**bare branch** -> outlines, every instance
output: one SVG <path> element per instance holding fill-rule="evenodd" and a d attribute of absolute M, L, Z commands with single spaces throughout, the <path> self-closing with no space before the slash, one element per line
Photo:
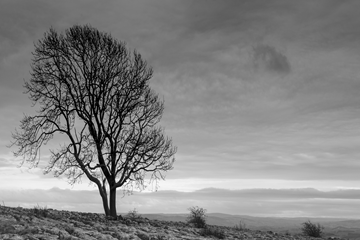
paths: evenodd
<path fill-rule="evenodd" d="M 145 179 L 149 178 L 156 181 L 163 178 L 163 172 L 172 169 L 176 148 L 172 144 L 172 140 L 164 136 L 164 131 L 157 126 L 164 110 L 164 103 L 150 87 L 149 82 L 154 72 L 136 51 L 131 52 L 126 48 L 125 43 L 113 39 L 109 34 L 103 33 L 89 26 L 75 26 L 59 34 L 52 28 L 36 44 L 33 54 L 31 79 L 25 82 L 26 91 L 34 105 L 38 105 L 39 109 L 36 116 L 24 116 L 19 129 L 13 134 L 14 144 L 19 149 L 14 152 L 15 156 L 23 156 L 23 163 L 28 162 L 35 168 L 40 160 L 40 149 L 56 135 L 61 134 L 67 137 L 66 143 L 62 143 L 59 149 L 50 151 L 51 155 L 48 166 L 44 169 L 44 173 L 54 172 L 55 176 L 66 175 L 71 184 L 78 182 L 84 175 L 97 186 L 103 201 L 105 212 L 108 213 L 106 184 L 110 193 L 110 206 L 113 206 L 114 195 L 116 188 L 131 189 L 135 186 L 140 189 L 146 187 Z"/>

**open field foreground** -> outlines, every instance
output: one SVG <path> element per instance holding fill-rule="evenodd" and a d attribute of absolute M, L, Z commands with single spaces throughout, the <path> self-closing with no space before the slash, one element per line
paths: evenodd
<path fill-rule="evenodd" d="M 64 240 L 87 239 L 87 240 L 98 239 L 110 240 L 115 239 L 139 239 L 143 240 L 160 239 L 166 240 L 175 239 L 214 239 L 218 238 L 212 235 L 203 236 L 203 229 L 194 228 L 192 225 L 182 222 L 178 222 L 155 220 L 151 220 L 141 217 L 131 219 L 127 217 L 116 220 L 107 220 L 104 214 L 74 212 L 57 210 L 42 208 L 27 209 L 19 207 L 15 208 L 0 206 L 0 239 L 17 240 L 53 240 Z M 248 230 L 231 227 L 220 226 L 208 226 L 215 232 L 222 232 L 222 239 L 259 239 L 273 240 L 271 239 L 288 240 L 323 239 L 341 239 L 336 237 L 318 238 L 311 238 L 299 235 L 281 234 L 270 231 Z"/>

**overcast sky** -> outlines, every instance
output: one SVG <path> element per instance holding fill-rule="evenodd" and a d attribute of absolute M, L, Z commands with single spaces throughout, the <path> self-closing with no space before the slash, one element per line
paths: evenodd
<path fill-rule="evenodd" d="M 29 79 L 33 45 L 51 26 L 60 32 L 76 24 L 89 24 L 127 43 L 128 48 L 137 49 L 155 70 L 151 85 L 165 100 L 165 110 L 161 124 L 178 148 L 174 170 L 168 172 L 166 181 L 160 182 L 159 191 L 140 193 L 118 199 L 118 212 L 126 212 L 135 208 L 140 212 L 187 212 L 187 208 L 196 205 L 206 208 L 210 212 L 217 212 L 263 216 L 312 216 L 360 218 L 360 1 L 319 0 L 315 1 L 276 0 L 272 1 L 240 0 L 125 1 L 113 0 L 106 1 L 84 0 L 77 1 L 1 0 L 0 5 L 0 198 L 6 205 L 31 207 L 38 204 L 61 209 L 102 212 L 102 204 L 98 193 L 83 178 L 83 184 L 69 186 L 65 180 L 42 174 L 42 167 L 46 166 L 46 155 L 37 169 L 29 170 L 27 165 L 18 168 L 21 159 L 15 159 L 7 146 L 24 113 L 34 115 L 35 111 L 24 92 L 23 81 Z"/>

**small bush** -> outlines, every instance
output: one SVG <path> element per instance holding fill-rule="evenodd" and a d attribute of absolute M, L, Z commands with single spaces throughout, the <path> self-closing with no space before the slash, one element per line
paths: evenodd
<path fill-rule="evenodd" d="M 246 225 L 243 221 L 241 221 L 240 219 L 239 224 L 235 225 L 234 228 L 235 230 L 239 231 L 243 231 L 247 230 Z"/>
<path fill-rule="evenodd" d="M 312 237 L 316 237 L 317 238 L 322 236 L 323 231 L 321 231 L 325 228 L 319 224 L 320 223 L 316 224 L 312 223 L 309 219 L 307 222 L 302 223 L 303 226 L 302 231 L 304 235 Z"/>
<path fill-rule="evenodd" d="M 225 239 L 225 231 L 219 228 L 206 226 L 200 233 L 202 236 L 213 236 L 219 239 Z"/>
<path fill-rule="evenodd" d="M 200 228 L 205 228 L 206 226 L 206 217 L 205 212 L 206 214 L 206 209 L 202 208 L 200 208 L 197 206 L 195 207 L 193 207 L 189 208 L 190 214 L 187 218 L 187 222 L 195 225 L 195 227 Z"/>
<path fill-rule="evenodd" d="M 46 218 L 49 214 L 49 212 L 46 206 L 45 207 L 41 207 L 38 205 L 34 207 L 33 211 L 34 215 L 38 217 L 42 217 Z"/>
<path fill-rule="evenodd" d="M 131 220 L 137 220 L 142 218 L 142 217 L 135 208 L 133 210 L 129 211 L 127 215 L 126 214 L 126 218 L 127 218 Z"/>

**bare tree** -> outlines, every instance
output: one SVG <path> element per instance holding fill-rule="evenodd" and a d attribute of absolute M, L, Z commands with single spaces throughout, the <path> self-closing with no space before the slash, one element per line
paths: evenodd
<path fill-rule="evenodd" d="M 58 150 L 50 150 L 51 158 L 43 173 L 54 172 L 54 176 L 66 175 L 72 185 L 84 175 L 97 186 L 102 199 L 104 211 L 107 216 L 117 217 L 116 206 L 116 189 L 120 188 L 130 192 L 135 188 L 143 189 L 148 181 L 164 179 L 164 172 L 172 169 L 176 148 L 172 144 L 172 140 L 164 136 L 164 130 L 157 125 L 163 115 L 164 103 L 149 86 L 153 71 L 136 51 L 130 52 L 123 43 L 116 40 L 108 34 L 101 32 L 90 26 L 74 26 L 59 34 L 53 28 L 45 33 L 43 38 L 36 43 L 33 55 L 31 77 L 24 85 L 34 105 L 40 106 L 34 116 L 24 116 L 19 129 L 13 133 L 14 145 L 18 147 L 15 156 L 23 156 L 22 164 L 29 161 L 31 167 L 35 167 L 39 164 L 41 147 L 58 134 L 66 136 L 66 141 L 62 142 Z"/>

